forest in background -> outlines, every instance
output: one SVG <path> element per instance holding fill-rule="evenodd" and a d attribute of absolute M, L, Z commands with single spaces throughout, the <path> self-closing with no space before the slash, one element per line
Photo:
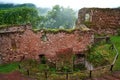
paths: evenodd
<path fill-rule="evenodd" d="M 68 7 L 66 8 L 62 7 L 58 5 L 53 6 L 53 8 L 52 9 L 48 8 L 43 8 L 37 7 L 33 4 L 29 3 L 21 4 L 5 4 L 1 3 L 0 6 L 0 25 L 2 26 L 7 25 L 5 26 L 10 25 L 24 25 L 30 23 L 33 27 L 35 29 L 44 29 L 48 28 L 53 29 L 66 29 L 73 28 L 74 24 L 75 26 L 76 16 L 76 12 L 72 9 Z"/>

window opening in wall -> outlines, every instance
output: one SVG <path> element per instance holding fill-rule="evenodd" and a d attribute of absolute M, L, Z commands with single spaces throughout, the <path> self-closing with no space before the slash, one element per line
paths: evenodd
<path fill-rule="evenodd" d="M 87 14 L 85 14 L 85 21 L 90 21 L 90 16 L 87 12 Z"/>
<path fill-rule="evenodd" d="M 44 54 L 40 54 L 39 57 L 41 65 L 42 64 L 46 64 L 46 58 Z"/>
<path fill-rule="evenodd" d="M 41 38 L 42 40 L 42 41 L 46 42 L 48 40 L 46 34 L 43 34 Z"/>

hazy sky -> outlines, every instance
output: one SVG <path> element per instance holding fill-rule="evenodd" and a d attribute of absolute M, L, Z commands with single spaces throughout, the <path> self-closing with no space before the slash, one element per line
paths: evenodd
<path fill-rule="evenodd" d="M 18 4 L 25 3 L 32 3 L 36 5 L 38 7 L 51 7 L 57 4 L 58 4 L 64 7 L 69 7 L 75 9 L 79 9 L 85 7 L 96 7 L 107 8 L 108 7 L 109 8 L 116 7 L 120 6 L 120 0 L 0 0 L 0 2 L 7 3 L 20 3 Z"/>

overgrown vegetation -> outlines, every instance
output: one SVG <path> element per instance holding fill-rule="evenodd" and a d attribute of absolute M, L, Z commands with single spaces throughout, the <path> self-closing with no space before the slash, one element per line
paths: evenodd
<path fill-rule="evenodd" d="M 14 62 L 7 64 L 8 63 L 4 64 L 1 64 L 0 67 L 0 73 L 8 73 L 14 71 L 18 69 L 18 64 L 20 63 L 16 62 Z"/>
<path fill-rule="evenodd" d="M 116 53 L 115 54 L 115 50 L 111 49 L 111 44 L 109 44 L 104 41 L 103 41 L 101 42 L 100 42 L 96 44 L 93 45 L 90 49 L 90 51 L 87 56 L 88 61 L 92 63 L 94 67 L 97 67 L 106 65 L 111 64 L 113 60 Z"/>
<path fill-rule="evenodd" d="M 113 68 L 115 70 L 120 70 L 120 36 L 112 36 L 111 39 L 112 41 L 115 45 L 118 51 L 119 55 L 117 60 Z"/>
<path fill-rule="evenodd" d="M 4 9 L 0 10 L 0 25 L 14 25 L 15 24 L 20 25 L 30 23 L 34 26 L 35 26 L 38 15 L 37 10 L 33 8 L 23 7 L 19 7 L 21 8 L 16 8 Z"/>
<path fill-rule="evenodd" d="M 38 80 L 45 80 L 47 78 L 51 80 L 62 80 L 66 79 L 66 74 L 68 71 L 69 77 L 69 79 L 81 79 L 81 80 L 87 76 L 88 75 L 79 71 L 77 71 L 69 72 L 70 69 L 73 70 L 70 68 L 67 68 L 71 65 L 70 64 L 66 66 L 67 63 L 65 63 L 63 62 L 67 60 L 65 58 L 64 61 L 60 61 L 62 62 L 66 65 L 62 65 L 61 63 L 56 64 L 62 69 L 60 73 L 56 68 L 57 67 L 52 67 L 48 64 L 41 64 L 38 62 L 34 60 L 26 60 L 19 64 L 21 64 L 21 69 L 20 70 L 23 74 L 28 75 L 27 70 L 29 70 L 29 76 L 33 78 L 36 78 Z M 63 69 L 61 68 L 64 67 Z"/>
<path fill-rule="evenodd" d="M 90 47 L 90 52 L 87 57 L 87 58 L 95 67 L 104 66 L 102 65 L 112 64 L 114 58 L 116 54 L 115 50 L 111 48 L 111 44 L 108 44 L 103 41 L 103 42 L 95 44 L 91 49 Z M 112 43 L 114 43 L 118 51 L 119 54 L 120 51 L 120 44 L 119 46 L 120 42 L 120 36 L 111 36 L 111 39 L 110 39 Z M 120 60 L 120 56 L 118 56 L 118 58 L 113 68 L 113 70 L 120 70 L 120 62 L 119 64 Z"/>

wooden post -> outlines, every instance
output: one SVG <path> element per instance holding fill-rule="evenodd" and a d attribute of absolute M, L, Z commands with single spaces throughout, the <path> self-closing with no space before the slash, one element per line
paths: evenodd
<path fill-rule="evenodd" d="M 112 64 L 110 69 L 111 73 L 113 70 L 113 66 L 115 65 Z"/>
<path fill-rule="evenodd" d="M 66 72 L 66 80 L 68 80 L 68 72 Z"/>
<path fill-rule="evenodd" d="M 73 63 L 72 61 L 73 65 L 72 64 L 73 67 L 73 72 L 75 67 L 74 64 L 74 57 L 73 59 Z"/>
<path fill-rule="evenodd" d="M 47 76 L 48 78 L 47 74 L 48 75 L 46 70 L 45 73 L 45 79 L 47 80 Z"/>
<path fill-rule="evenodd" d="M 89 76 L 91 79 L 92 75 L 92 70 L 90 70 L 90 74 Z"/>
<path fill-rule="evenodd" d="M 21 65 L 19 63 L 18 68 L 21 69 Z"/>
<path fill-rule="evenodd" d="M 30 74 L 29 70 L 27 68 L 27 74 L 29 77 Z"/>

